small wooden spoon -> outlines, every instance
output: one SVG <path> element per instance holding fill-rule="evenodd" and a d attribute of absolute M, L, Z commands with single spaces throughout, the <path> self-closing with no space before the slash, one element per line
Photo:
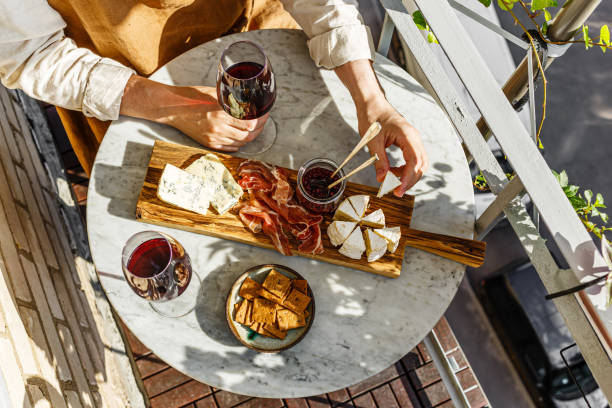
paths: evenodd
<path fill-rule="evenodd" d="M 376 153 L 375 155 L 350 172 L 343 177 L 339 179 L 328 185 L 328 189 L 330 189 L 344 180 L 362 170 L 368 166 L 380 159 Z"/>
<path fill-rule="evenodd" d="M 379 122 L 373 122 L 370 126 L 363 137 L 351 152 L 344 160 L 338 168 L 334 171 L 330 177 L 334 177 L 343 166 L 368 143 L 375 137 L 376 137 L 382 128 Z"/>

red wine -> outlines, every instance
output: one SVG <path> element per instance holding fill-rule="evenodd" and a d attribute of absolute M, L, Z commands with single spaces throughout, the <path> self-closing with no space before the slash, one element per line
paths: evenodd
<path fill-rule="evenodd" d="M 217 95 L 220 103 L 226 112 L 236 118 L 246 120 L 259 118 L 267 113 L 272 107 L 276 97 L 276 92 L 274 75 L 271 68 L 268 63 L 265 67 L 258 63 L 254 62 L 241 62 L 231 66 L 219 74 L 217 82 Z"/>
<path fill-rule="evenodd" d="M 190 281 L 192 274 L 190 259 L 181 245 L 176 241 L 163 238 L 154 238 L 140 244 L 132 253 L 127 264 L 127 272 L 126 277 L 129 284 L 138 295 L 149 300 L 168 300 L 178 296 L 185 291 Z"/>
<path fill-rule="evenodd" d="M 170 246 L 167 240 L 162 238 L 155 238 L 141 244 L 135 249 L 130 258 L 128 264 L 128 270 L 137 277 L 144 278 L 150 278 L 162 272 L 169 264 L 171 255 Z"/>

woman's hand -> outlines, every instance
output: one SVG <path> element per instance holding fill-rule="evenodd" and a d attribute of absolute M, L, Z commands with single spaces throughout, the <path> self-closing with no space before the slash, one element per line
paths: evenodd
<path fill-rule="evenodd" d="M 388 170 L 400 177 L 402 184 L 396 188 L 394 192 L 396 196 L 400 197 L 419 180 L 428 166 L 428 159 L 418 131 L 392 107 L 386 99 L 376 77 L 370 61 L 363 59 L 349 62 L 335 68 L 335 72 L 350 92 L 356 107 L 358 122 L 359 132 L 362 137 L 373 122 L 377 121 L 383 126 L 380 134 L 368 144 L 371 155 L 378 154 L 379 158 L 375 165 L 377 174 L 377 181 L 382 182 Z M 396 145 L 402 150 L 405 164 L 399 167 L 391 168 L 385 149 L 392 145 Z"/>
<path fill-rule="evenodd" d="M 382 182 L 386 174 L 390 170 L 401 179 L 402 184 L 394 190 L 394 194 L 400 197 L 420 179 L 428 167 L 428 158 L 419 133 L 410 123 L 393 108 L 384 97 L 370 99 L 362 108 L 358 108 L 358 121 L 359 133 L 363 136 L 371 124 L 377 121 L 381 124 L 382 128 L 380 132 L 368 145 L 369 150 L 371 155 L 378 154 L 379 159 L 375 164 L 377 181 Z M 398 167 L 391 167 L 385 149 L 392 145 L 397 145 L 402 151 L 405 164 Z"/>
<path fill-rule="evenodd" d="M 252 120 L 239 120 L 226 113 L 220 105 L 216 96 L 216 89 L 211 87 L 176 87 L 166 85 L 140 77 L 134 76 L 128 81 L 121 106 L 121 114 L 150 120 L 174 127 L 204 146 L 223 151 L 236 151 L 242 146 L 256 138 L 262 131 L 268 115 Z"/>

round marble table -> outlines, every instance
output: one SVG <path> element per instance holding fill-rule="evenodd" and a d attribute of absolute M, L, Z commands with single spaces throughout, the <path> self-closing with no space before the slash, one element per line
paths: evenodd
<path fill-rule="evenodd" d="M 146 121 L 122 117 L 111 125 L 98 152 L 89 186 L 87 213 L 88 232 L 93 258 L 104 290 L 121 319 L 142 342 L 168 364 L 199 381 L 236 393 L 262 397 L 299 397 L 319 394 L 346 387 L 374 375 L 397 361 L 423 339 L 443 314 L 451 301 L 464 274 L 464 266 L 412 248 L 406 250 L 401 277 L 392 279 L 299 257 L 285 257 L 276 252 L 216 238 L 144 224 L 135 220 L 135 207 L 154 141 L 158 139 L 191 145 L 195 143 L 174 129 Z M 199 46 L 173 60 L 152 76 L 155 80 L 176 85 L 215 85 L 216 65 L 222 49 L 233 41 L 247 39 L 261 43 L 267 52 L 277 76 L 278 97 L 270 116 L 277 126 L 278 138 L 274 146 L 257 158 L 271 163 L 296 169 L 313 156 L 328 157 L 339 162 L 348 154 L 358 139 L 355 109 L 348 92 L 332 71 L 317 69 L 309 56 L 304 33 L 293 30 L 265 30 L 231 35 Z M 470 238 L 474 222 L 474 198 L 466 160 L 454 130 L 444 114 L 420 85 L 400 68 L 381 55 L 377 55 L 375 69 L 390 101 L 421 133 L 430 158 L 430 169 L 410 193 L 417 196 L 412 225 L 416 229 Z M 284 264 L 303 274 L 310 283 L 316 299 L 317 311 L 313 326 L 305 339 L 292 349 L 274 355 L 257 353 L 240 345 L 228 328 L 224 314 L 225 298 L 234 279 L 248 267 L 266 263 Z M 194 270 L 202 279 L 198 305 L 194 311 L 182 318 L 161 318 L 128 287 L 121 270 L 121 250 L 127 239 L 136 232 L 153 229 L 168 232 L 182 243 L 192 258 Z M 355 175 L 354 181 L 376 186 L 373 168 Z M 400 151 L 391 149 L 391 163 L 401 161 Z M 363 150 L 352 163 L 364 162 L 369 156 Z"/>

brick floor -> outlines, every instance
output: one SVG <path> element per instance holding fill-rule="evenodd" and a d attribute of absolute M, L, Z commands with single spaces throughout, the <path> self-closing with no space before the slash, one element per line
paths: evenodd
<path fill-rule="evenodd" d="M 453 407 L 452 403 L 428 352 L 423 343 L 407 353 L 401 360 L 374 376 L 350 387 L 319 396 L 295 399 L 264 399 L 245 396 L 213 388 L 193 380 L 170 367 L 147 349 L 127 328 L 123 326 L 127 341 L 133 357 L 135 368 L 143 383 L 144 391 L 148 397 L 152 408 L 221 408 L 246 407 L 261 408 L 311 408 L 328 407 L 397 408 Z M 455 361 L 457 375 L 464 388 L 469 390 L 467 395 L 472 407 L 479 408 L 486 406 L 486 398 L 479 387 L 445 318 L 441 318 L 434 330 L 448 357 Z M 61 151 L 68 177 L 71 182 L 84 220 L 88 182 L 87 178 L 66 141 L 62 140 L 56 142 Z M 58 139 L 64 139 L 63 129 L 56 129 Z"/>

